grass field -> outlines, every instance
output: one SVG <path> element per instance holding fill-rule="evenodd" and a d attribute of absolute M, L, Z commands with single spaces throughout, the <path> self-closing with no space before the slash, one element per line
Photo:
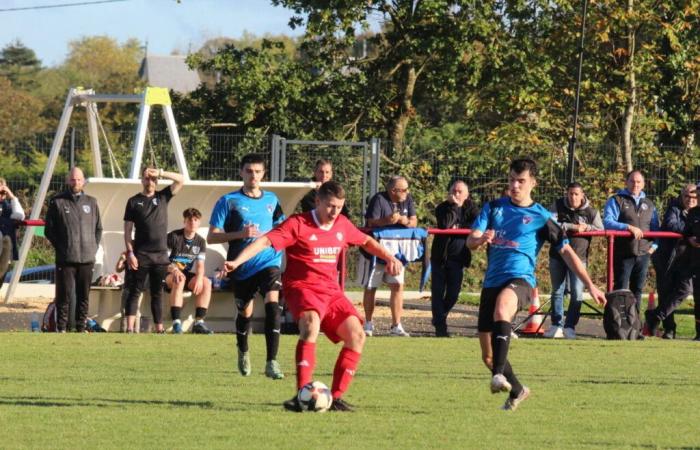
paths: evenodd
<path fill-rule="evenodd" d="M 0 448 L 385 448 L 402 449 L 425 448 L 700 448 L 700 343 L 685 340 L 630 342 L 595 340 L 560 341 L 521 339 L 512 344 L 511 362 L 533 394 L 514 414 L 498 410 L 505 397 L 488 393 L 488 374 L 481 364 L 477 339 L 369 338 L 363 362 L 346 399 L 358 407 L 356 413 L 299 414 L 284 412 L 279 404 L 295 392 L 292 359 L 295 338 L 283 335 L 281 353 L 287 379 L 275 382 L 263 377 L 264 339 L 256 335 L 251 342 L 254 370 L 252 377 L 242 378 L 235 369 L 234 337 L 230 335 L 203 336 L 3 333 L 0 342 Z M 324 340 L 319 344 L 317 378 L 329 384 L 337 348 Z"/>

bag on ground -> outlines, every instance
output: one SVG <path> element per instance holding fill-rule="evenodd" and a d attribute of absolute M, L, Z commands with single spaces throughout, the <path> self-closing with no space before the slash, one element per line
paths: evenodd
<path fill-rule="evenodd" d="M 57 332 L 57 312 L 55 302 L 51 302 L 48 306 L 44 314 L 41 329 L 42 332 Z"/>
<path fill-rule="evenodd" d="M 604 311 L 603 324 L 607 339 L 618 340 L 635 340 L 640 336 L 641 324 L 639 316 L 639 311 L 634 294 L 630 290 L 624 289 L 608 292 L 606 295 L 607 303 Z"/>

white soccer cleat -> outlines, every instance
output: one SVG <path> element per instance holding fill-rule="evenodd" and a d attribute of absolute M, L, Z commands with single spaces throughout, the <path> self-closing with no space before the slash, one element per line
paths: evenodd
<path fill-rule="evenodd" d="M 560 326 L 552 326 L 544 333 L 544 337 L 546 338 L 559 339 L 564 337 L 564 332 L 562 327 Z"/>
<path fill-rule="evenodd" d="M 527 399 L 530 395 L 530 389 L 523 385 L 523 389 L 519 395 L 515 398 L 509 397 L 501 408 L 502 410 L 507 411 L 515 411 L 518 407 L 520 403 Z"/>
<path fill-rule="evenodd" d="M 392 326 L 390 332 L 391 336 L 404 337 L 409 337 L 410 335 L 409 333 L 405 331 L 400 323 L 395 326 Z"/>
<path fill-rule="evenodd" d="M 503 374 L 497 374 L 492 377 L 490 387 L 491 393 L 495 394 L 501 392 L 509 392 L 512 387 Z"/>
<path fill-rule="evenodd" d="M 366 321 L 364 325 L 364 331 L 366 335 L 366 336 L 371 337 L 373 336 L 374 328 L 373 322 L 371 321 Z"/>
<path fill-rule="evenodd" d="M 576 333 L 574 329 L 572 328 L 564 328 L 563 330 L 564 338 L 567 339 L 573 340 L 577 338 Z"/>

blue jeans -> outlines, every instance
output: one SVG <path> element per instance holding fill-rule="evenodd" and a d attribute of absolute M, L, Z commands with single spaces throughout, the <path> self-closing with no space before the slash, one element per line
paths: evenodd
<path fill-rule="evenodd" d="M 615 256 L 613 265 L 614 277 L 614 289 L 630 289 L 636 298 L 638 310 L 641 306 L 641 298 L 643 289 L 646 281 L 648 268 L 650 260 L 650 254 L 621 258 Z"/>
<path fill-rule="evenodd" d="M 570 300 L 565 322 L 564 327 L 575 329 L 579 320 L 582 300 L 583 284 L 581 280 L 568 267 L 563 261 L 557 258 L 550 258 L 549 263 L 551 282 L 552 286 L 551 303 L 551 321 L 553 326 L 561 326 L 561 322 L 563 317 L 563 299 L 568 277 L 568 283 L 570 295 Z"/>
<path fill-rule="evenodd" d="M 431 300 L 432 312 L 433 318 L 432 322 L 436 329 L 446 330 L 447 324 L 446 322 L 448 314 L 455 304 L 458 298 L 462 284 L 464 267 L 462 263 L 448 260 L 444 267 L 439 264 L 432 265 Z"/>

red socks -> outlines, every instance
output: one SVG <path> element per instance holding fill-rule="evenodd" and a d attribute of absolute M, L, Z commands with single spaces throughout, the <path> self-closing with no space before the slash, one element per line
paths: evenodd
<path fill-rule="evenodd" d="M 312 342 L 307 342 L 299 340 L 297 344 L 295 357 L 296 365 L 297 389 L 299 389 L 312 381 L 313 374 L 316 362 L 315 353 L 316 344 Z"/>
<path fill-rule="evenodd" d="M 334 370 L 331 392 L 334 399 L 340 398 L 348 388 L 354 376 L 362 354 L 345 347 L 340 351 Z"/>

